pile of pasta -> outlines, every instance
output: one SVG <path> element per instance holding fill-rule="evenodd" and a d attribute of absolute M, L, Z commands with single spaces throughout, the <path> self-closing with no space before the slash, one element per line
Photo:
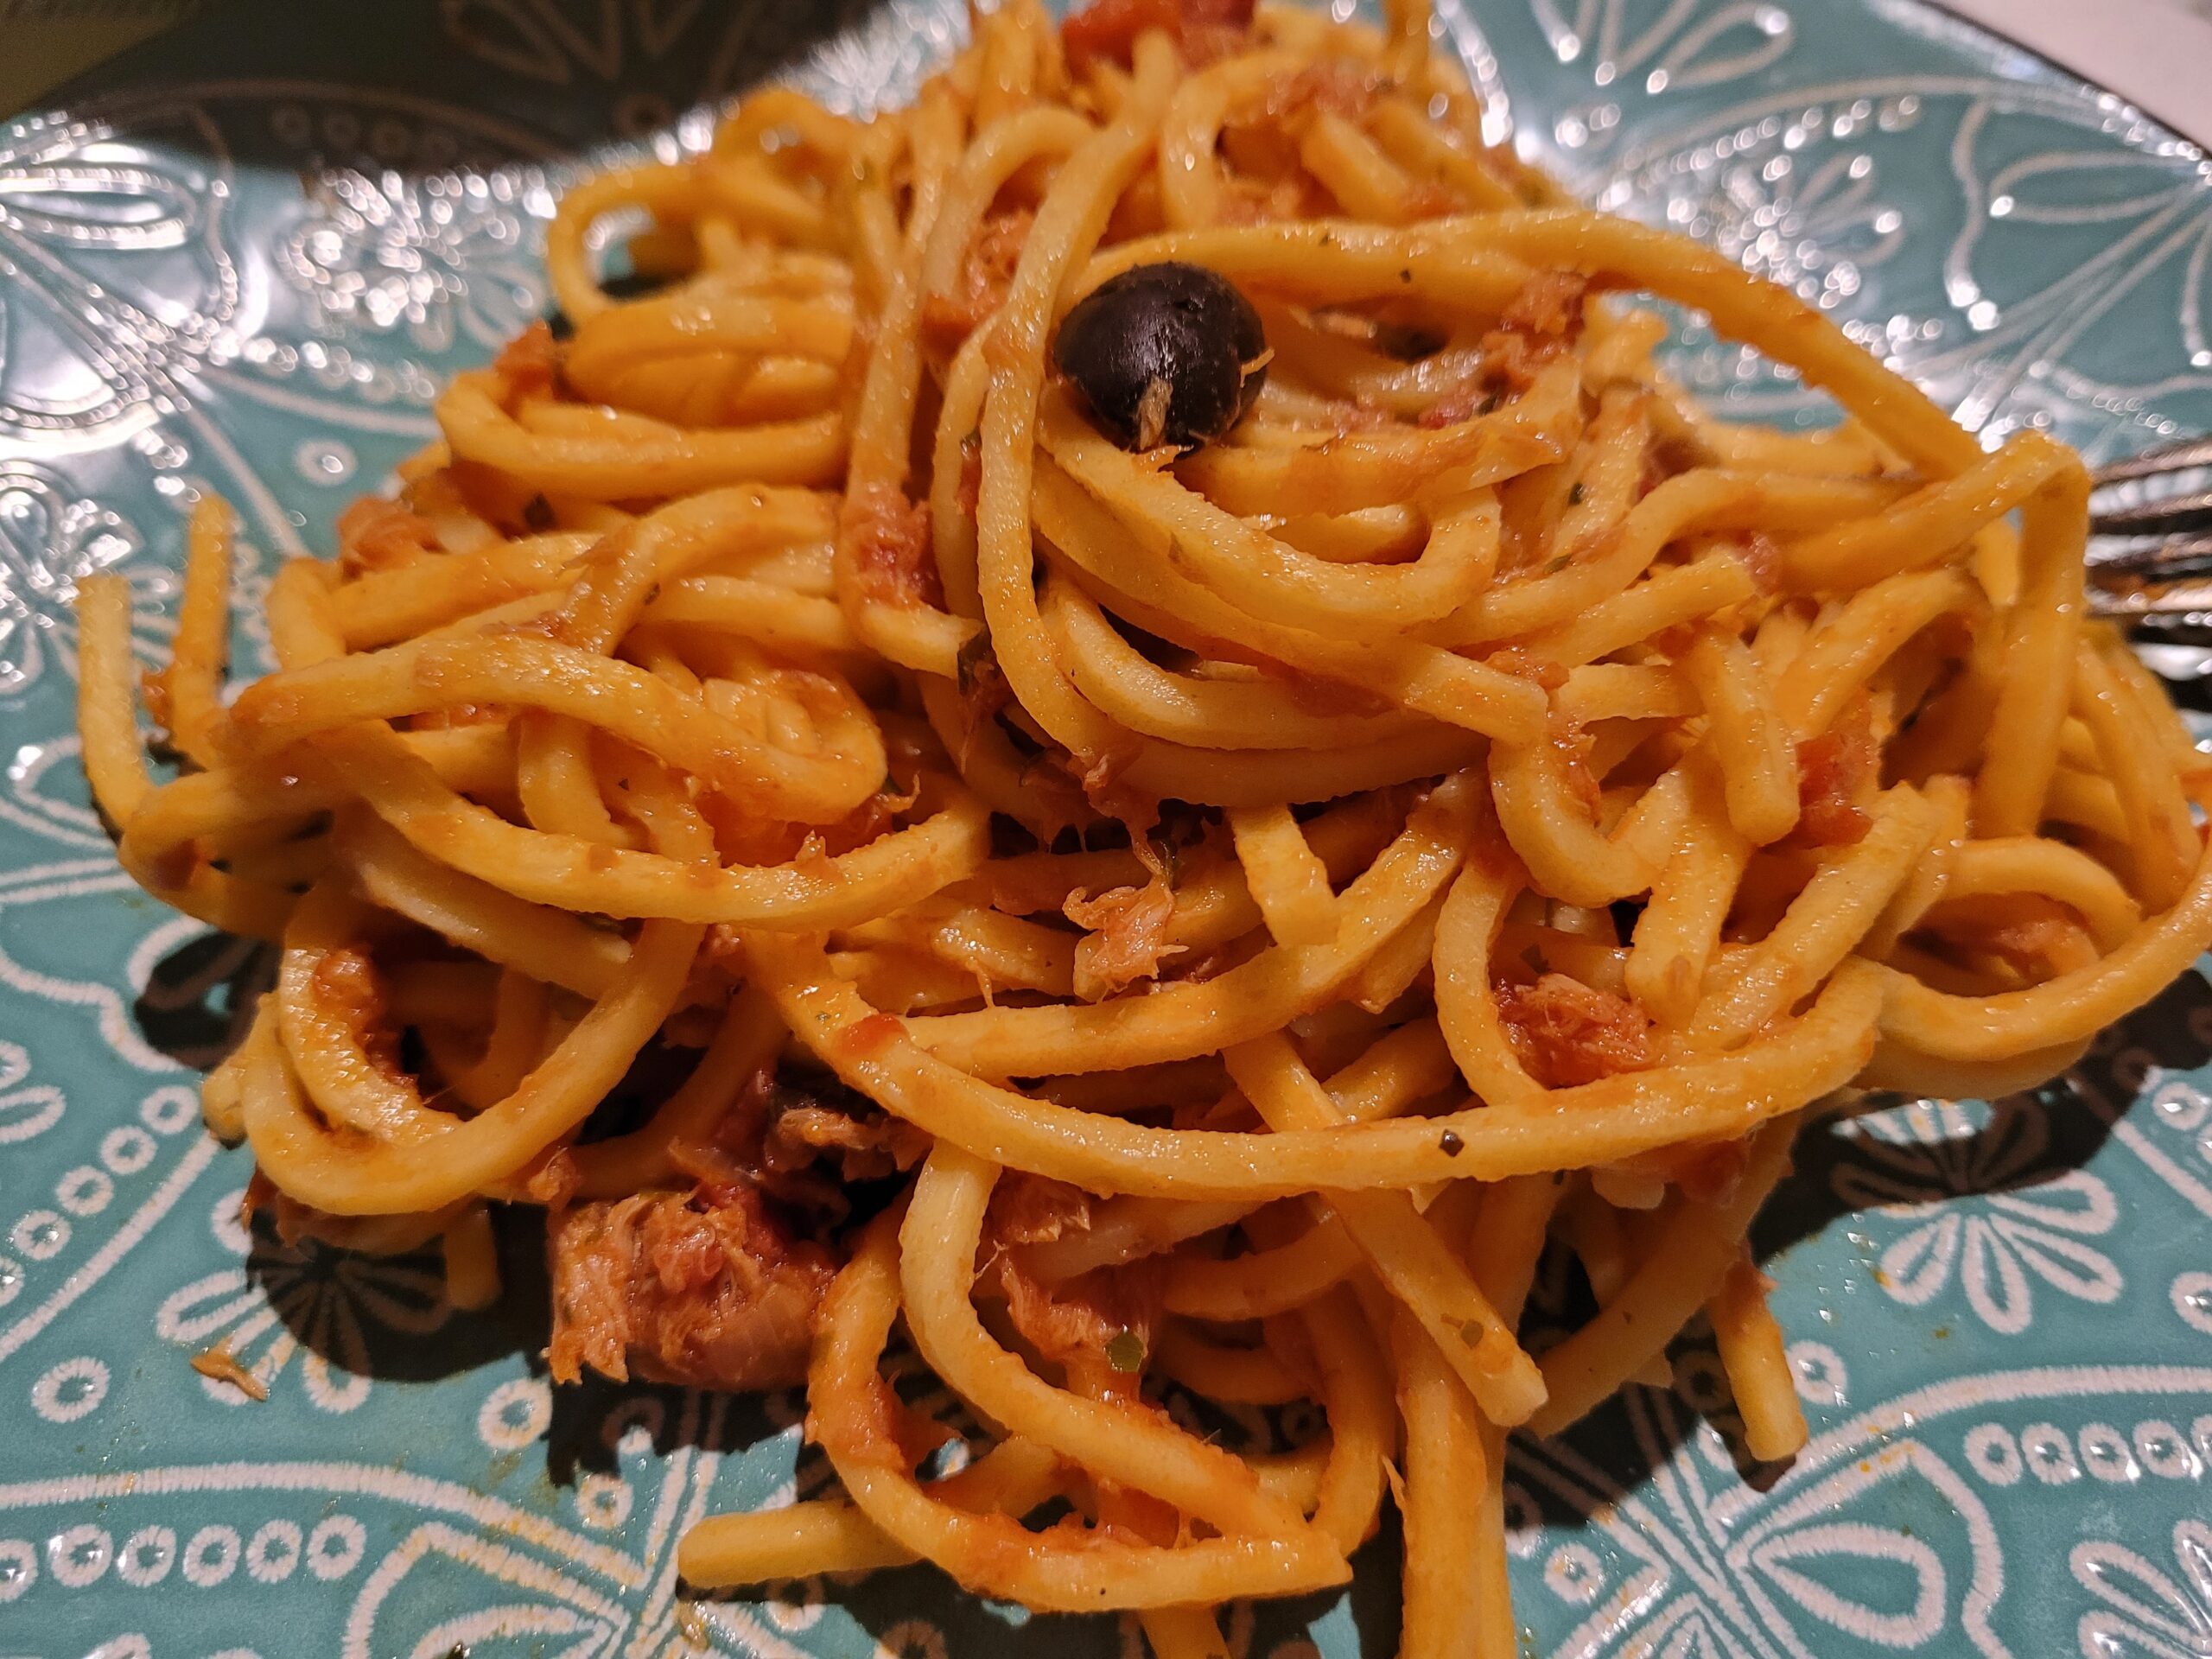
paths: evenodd
<path fill-rule="evenodd" d="M 804 1241 L 835 1268 L 806 1357 L 809 1423 L 842 1492 L 692 1529 L 681 1567 L 700 1586 L 933 1561 L 972 1592 L 1050 1611 L 1136 1610 L 1162 1659 L 1224 1653 L 1216 1609 L 1344 1583 L 1388 1495 L 1403 1514 L 1405 1654 L 1512 1655 L 1502 1493 L 1505 1434 L 1556 1433 L 1651 1369 L 1688 1321 L 1708 1317 L 1754 1458 L 1789 1457 L 1807 1430 L 1746 1233 L 1808 1111 L 1850 1087 L 1983 1097 L 2046 1080 L 2188 967 L 2212 938 L 2212 873 L 2195 815 L 2205 766 L 2156 681 L 2082 607 L 2086 474 L 2068 448 L 2031 430 L 1990 451 L 1797 298 L 1677 236 L 1580 210 L 1483 136 L 1478 105 L 1414 3 L 1379 29 L 1229 0 L 1109 0 L 1061 28 L 1031 0 L 1008 0 L 908 108 L 853 121 L 774 87 L 747 97 L 698 156 L 601 172 L 567 193 L 549 240 L 563 331 L 536 328 L 440 399 L 442 439 L 340 522 L 337 559 L 284 563 L 266 599 L 276 672 L 228 692 L 229 513 L 198 508 L 171 662 L 142 688 L 177 768 L 159 782 L 142 741 L 126 589 L 97 577 L 81 595 L 84 763 L 130 872 L 179 910 L 283 947 L 277 982 L 206 1093 L 210 1124 L 251 1145 L 257 1202 L 289 1227 L 364 1250 L 443 1248 L 457 1304 L 498 1294 L 489 1215 L 702 1190 L 702 1151 L 777 1077 L 842 1093 L 885 1179 Z M 1265 321 L 1267 383 L 1233 432 L 1194 451 L 1120 448 L 1052 365 L 1057 321 L 1111 275 L 1172 259 L 1225 276 Z M 1789 432 L 1716 420 L 1654 365 L 1665 327 L 1637 295 L 1687 308 L 1834 397 L 1839 424 Z M 1236 1454 L 1166 1408 L 1177 1392 L 1239 1407 L 1313 1401 L 1324 1431 L 1285 1450 Z M 1595 1313 L 1538 1353 L 1521 1339 L 1522 1306 L 1546 1248 L 1566 1252 Z M 886 1346 L 906 1342 L 988 1436 L 953 1445 L 885 1381 Z M 602 1103 L 663 1078 L 611 1133 Z"/>

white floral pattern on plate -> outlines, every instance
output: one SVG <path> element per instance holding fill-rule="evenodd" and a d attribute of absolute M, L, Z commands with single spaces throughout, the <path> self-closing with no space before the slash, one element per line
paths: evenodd
<path fill-rule="evenodd" d="M 329 171 L 319 179 L 299 223 L 277 245 L 276 267 L 307 299 L 318 329 L 337 336 L 403 330 L 416 350 L 442 354 L 461 340 L 480 353 L 495 351 L 543 311 L 547 290 L 541 268 L 528 245 L 527 215 L 510 189 L 494 190 L 468 181 L 435 177 L 417 181 L 390 171 L 375 176 L 348 168 Z"/>
<path fill-rule="evenodd" d="M 218 1199 L 213 1227 L 219 1243 L 247 1258 L 242 1266 L 222 1268 L 186 1284 L 163 1299 L 154 1316 L 154 1333 L 191 1351 L 219 1348 L 269 1390 L 297 1358 L 306 1397 L 318 1409 L 334 1414 L 350 1413 L 365 1402 L 371 1387 L 372 1354 L 365 1322 L 396 1337 L 432 1336 L 453 1316 L 435 1254 L 382 1258 L 345 1253 L 307 1240 L 291 1246 L 251 1236 L 238 1218 L 242 1191 Z M 226 1405 L 244 1404 L 249 1397 L 232 1382 L 202 1376 L 201 1387 L 210 1399 Z"/>
<path fill-rule="evenodd" d="M 2034 1281 L 2090 1304 L 2110 1304 L 2123 1290 L 2122 1274 L 2106 1251 L 2085 1241 L 2110 1234 L 2118 1220 L 2118 1206 L 2106 1181 L 2088 1171 L 2051 1167 L 2047 1108 L 2033 1097 L 2012 1096 L 1988 1106 L 1923 1102 L 1855 1118 L 1846 1129 L 1863 1161 L 1840 1163 L 1830 1176 L 1837 1197 L 1847 1205 L 1904 1224 L 1879 1255 L 1878 1281 L 1887 1295 L 1909 1306 L 1934 1302 L 1955 1279 L 1974 1315 L 1993 1332 L 2016 1336 L 2028 1330 L 2034 1316 Z"/>
<path fill-rule="evenodd" d="M 2212 1526 L 2200 1520 L 2184 1520 L 2173 1526 L 2171 1541 L 2172 1573 L 2121 1544 L 2103 1541 L 2082 1541 L 2069 1553 L 2069 1564 L 2076 1580 L 2105 1605 L 2082 1615 L 2079 1627 L 2080 1651 L 2089 1659 L 2196 1659 L 2212 1652 Z"/>
<path fill-rule="evenodd" d="M 85 577 L 132 560 L 143 545 L 137 531 L 121 514 L 91 499 L 72 496 L 67 481 L 48 467 L 16 460 L 0 462 L 0 696 L 24 692 L 44 675 L 50 657 L 59 656 L 65 673 L 75 675 L 73 604 L 77 585 Z M 166 611 L 177 593 L 174 573 L 157 565 L 131 563 L 124 573 L 131 584 L 134 644 L 149 662 L 156 658 L 167 637 Z"/>
<path fill-rule="evenodd" d="M 97 123 L 29 118 L 0 140 L 0 318 L 8 347 L 0 356 L 0 431 L 67 441 L 153 417 L 169 378 L 227 327 L 238 305 L 240 279 L 221 236 L 227 183 L 187 159 L 204 139 L 186 110 L 159 127 L 162 149 L 127 142 Z"/>
<path fill-rule="evenodd" d="M 276 0 L 238 0 L 49 114 L 0 127 L 0 1624 L 57 1653 L 391 1654 L 806 1656 L 1142 1652 L 1135 1627 L 1020 1621 L 920 1573 L 694 1600 L 674 1576 L 674 1538 L 708 1508 L 773 1506 L 820 1491 L 827 1470 L 798 1446 L 798 1402 L 546 1386 L 533 1311 L 464 1318 L 444 1306 L 429 1256 L 357 1262 L 249 1236 L 234 1220 L 244 1163 L 196 1133 L 188 1071 L 224 1041 L 257 967 L 129 891 L 84 800 L 71 727 L 70 585 L 94 568 L 124 570 L 140 591 L 139 648 L 159 650 L 188 506 L 211 487 L 240 506 L 249 597 L 269 553 L 326 543 L 332 515 L 427 435 L 435 388 L 544 302 L 537 248 L 579 130 L 675 156 L 709 131 L 692 105 L 769 67 L 847 111 L 898 97 L 966 30 L 951 0 L 707 6 L 687 0 L 418 0 L 332 15 L 321 67 L 286 59 Z M 2188 1654 L 2203 1605 L 2202 1518 L 2212 1482 L 2212 1260 L 2200 1243 L 2212 1208 L 2212 996 L 2201 985 L 2174 1031 L 2107 1044 L 2062 1096 L 1964 1109 L 1901 1107 L 1814 1141 L 1769 1219 L 1794 1240 L 1770 1264 L 1815 1445 L 1793 1468 L 1742 1479 L 1726 1380 L 1700 1337 L 1678 1348 L 1671 1393 L 1639 1389 L 1567 1444 L 1515 1446 L 1515 1586 L 1533 1647 L 1562 1655 L 1783 1659 L 1873 1654 Z M 1486 95 L 1489 119 L 1623 210 L 1677 223 L 1806 293 L 1992 433 L 2039 421 L 2102 452 L 2212 421 L 2203 286 L 2212 207 L 2202 158 L 2120 105 L 1897 0 L 1445 0 L 1436 24 Z M 1352 1592 L 1237 1615 L 1225 1634 L 1239 1659 L 1341 1659 L 1390 1650 L 1393 1565 L 1377 1548 Z M 1683 370 L 1742 414 L 1798 410 L 1803 391 L 1692 337 Z M 219 1342 L 274 1387 L 259 1407 L 192 1374 L 188 1353 Z"/>

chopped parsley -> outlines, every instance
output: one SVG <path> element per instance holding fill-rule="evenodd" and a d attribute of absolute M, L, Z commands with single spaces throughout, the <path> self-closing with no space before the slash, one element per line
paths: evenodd
<path fill-rule="evenodd" d="M 1179 891 L 1182 873 L 1179 849 L 1173 840 L 1156 836 L 1151 839 L 1151 844 L 1160 861 L 1161 875 L 1169 892 Z"/>
<path fill-rule="evenodd" d="M 1142 1370 L 1147 1357 L 1147 1346 L 1142 1337 L 1135 1331 L 1124 1328 L 1107 1341 L 1104 1351 L 1109 1364 L 1115 1371 L 1123 1374 L 1135 1374 Z"/>

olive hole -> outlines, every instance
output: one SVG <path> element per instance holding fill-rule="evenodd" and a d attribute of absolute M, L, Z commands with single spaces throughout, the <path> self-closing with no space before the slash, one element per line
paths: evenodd
<path fill-rule="evenodd" d="M 1376 323 L 1371 341 L 1377 351 L 1400 362 L 1413 363 L 1432 357 L 1441 352 L 1448 342 L 1446 336 L 1435 329 L 1419 325 L 1389 321 Z"/>

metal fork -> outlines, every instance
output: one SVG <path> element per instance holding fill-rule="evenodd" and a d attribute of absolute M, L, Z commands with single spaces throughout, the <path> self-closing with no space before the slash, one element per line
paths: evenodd
<path fill-rule="evenodd" d="M 2090 607 L 2097 614 L 2124 620 L 2189 620 L 2212 624 L 2212 489 L 2181 488 L 2160 494 L 2154 489 L 2143 498 L 2099 508 L 2093 495 L 2088 572 Z M 2193 471 L 2212 468 L 2212 437 L 2200 437 L 2153 449 L 2104 467 L 2093 474 L 2094 491 L 2101 495 L 2120 486 L 2179 478 Z"/>

